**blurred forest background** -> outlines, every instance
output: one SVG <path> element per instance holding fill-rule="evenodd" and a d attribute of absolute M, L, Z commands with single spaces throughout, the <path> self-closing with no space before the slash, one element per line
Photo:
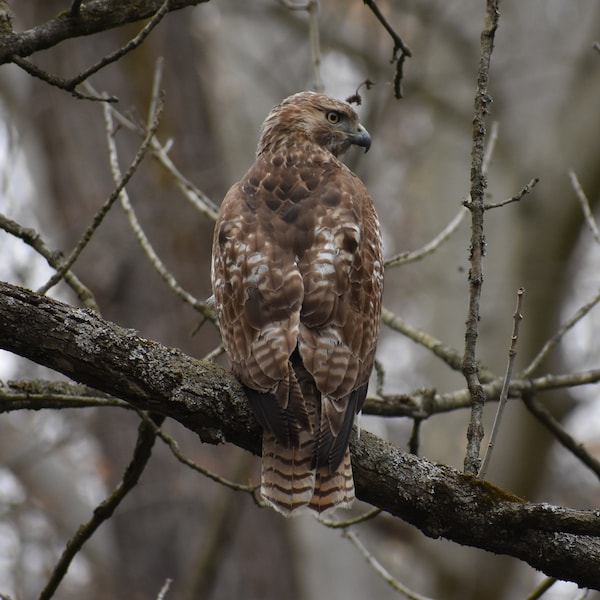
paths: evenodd
<path fill-rule="evenodd" d="M 565 320 L 598 292 L 600 248 L 585 222 L 568 173 L 573 168 L 594 209 L 600 197 L 600 55 L 593 45 L 600 37 L 600 3 L 583 0 L 531 0 L 503 3 L 491 71 L 491 121 L 497 122 L 497 139 L 489 171 L 488 202 L 499 202 L 516 194 L 534 176 L 541 181 L 522 201 L 486 213 L 487 250 L 478 351 L 481 362 L 497 374 L 504 372 L 518 287 L 526 290 L 516 370 L 524 368 Z M 62 600 L 154 599 L 168 578 L 174 580 L 165 598 L 217 600 L 231 599 L 394 598 L 399 594 L 383 581 L 348 540 L 308 516 L 288 521 L 269 510 L 258 510 L 248 495 L 233 492 L 180 465 L 160 442 L 140 483 L 80 553 L 55 597 Z M 436 236 L 460 211 L 469 192 L 472 117 L 485 2 L 431 0 L 379 1 L 379 7 L 413 53 L 404 64 L 403 100 L 394 99 L 391 39 L 360 0 L 320 0 L 319 24 L 322 78 L 326 93 L 346 99 L 368 78 L 375 85 L 361 88 L 360 118 L 372 135 L 373 147 L 367 156 L 351 151 L 346 161 L 368 185 L 383 224 L 386 256 L 419 248 Z M 139 120 L 147 115 L 157 57 L 164 57 L 165 107 L 157 137 L 173 141 L 168 154 L 181 173 L 217 204 L 252 162 L 260 125 L 271 107 L 289 94 L 315 86 L 307 13 L 271 0 L 215 0 L 168 14 L 141 47 L 92 77 L 93 86 L 119 98 L 118 110 Z M 138 416 L 116 408 L 5 413 L 0 420 L 0 590 L 18 600 L 36 597 L 67 541 L 119 479 L 135 444 Z M 0 69 L 0 212 L 41 232 L 50 246 L 68 254 L 113 187 L 101 104 L 80 100 L 9 65 Z M 103 317 L 194 356 L 203 357 L 219 344 L 219 334 L 209 322 L 193 335 L 203 317 L 174 294 L 155 271 L 133 235 L 122 209 L 113 208 L 76 264 L 75 272 L 93 292 Z M 401 583 L 433 598 L 502 600 L 525 597 L 544 577 L 521 562 L 427 537 L 400 521 L 383 515 L 356 528 L 364 544 Z M 510 402 L 487 479 L 525 498 L 582 508 L 599 506 L 599 481 L 559 446 L 518 402 Z M 181 286 L 201 300 L 210 296 L 210 256 L 213 222 L 185 200 L 172 176 L 155 160 L 147 157 L 126 189 L 149 240 Z M 468 215 L 451 238 L 429 257 L 386 272 L 385 306 L 412 325 L 461 350 L 464 345 L 470 231 Z M 465 386 L 463 377 L 410 340 L 384 326 L 378 350 L 388 393 L 410 393 L 422 387 L 448 392 Z M 33 63 L 51 73 L 70 78 L 137 35 L 140 23 L 81 39 L 71 39 L 33 57 Z M 174 421 L 164 425 L 189 459 L 241 483 L 258 480 L 258 460 L 233 446 L 208 447 Z M 600 410 L 594 385 L 586 389 L 548 393 L 542 398 L 572 433 L 600 458 Z M 435 416 L 422 423 L 419 454 L 462 469 L 469 415 L 466 410 Z M 560 373 L 598 366 L 600 317 L 592 311 L 533 374 Z M 17 240 L 0 231 L 0 278 L 36 289 L 52 274 L 43 260 Z M 65 0 L 31 0 L 13 4 L 15 30 L 29 29 L 68 7 Z M 365 417 L 361 425 L 406 448 L 412 427 L 411 420 Z M 57 376 L 0 352 L 0 379 Z M 115 135 L 124 169 L 139 146 L 140 136 L 123 128 Z M 543 598 L 576 598 L 577 586 L 557 583 Z M 78 300 L 64 284 L 51 293 L 74 304 Z M 496 407 L 486 407 L 486 432 Z"/>

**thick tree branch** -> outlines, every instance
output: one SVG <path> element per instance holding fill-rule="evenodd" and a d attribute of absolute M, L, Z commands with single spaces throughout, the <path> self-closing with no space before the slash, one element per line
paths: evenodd
<path fill-rule="evenodd" d="M 93 34 L 152 17 L 161 7 L 163 0 L 145 0 L 133 2 L 123 2 L 119 0 L 90 0 L 80 5 L 76 2 L 77 10 L 65 10 L 45 23 L 23 32 L 7 31 L 7 28 L 0 29 L 0 64 L 11 62 L 13 55 L 25 57 L 54 46 L 67 39 Z M 168 12 L 200 4 L 209 0 L 169 0 Z"/>
<path fill-rule="evenodd" d="M 0 282 L 0 347 L 61 372 L 71 378 L 123 399 L 141 409 L 159 413 L 177 420 L 209 443 L 231 442 L 256 454 L 260 451 L 260 430 L 250 412 L 239 384 L 223 369 L 209 362 L 196 360 L 178 351 L 139 337 L 136 333 L 103 320 L 89 310 L 78 309 L 18 287 Z M 582 586 L 600 589 L 600 513 L 596 511 L 578 511 L 542 504 L 529 504 L 487 482 L 409 454 L 367 432 L 363 432 L 358 440 L 355 436 L 351 445 L 357 493 L 359 498 L 413 524 L 430 537 L 444 537 L 459 543 L 517 557 L 549 575 L 575 582 Z"/>

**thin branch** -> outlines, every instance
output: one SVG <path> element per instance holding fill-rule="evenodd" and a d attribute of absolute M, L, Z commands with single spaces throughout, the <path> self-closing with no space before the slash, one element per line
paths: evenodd
<path fill-rule="evenodd" d="M 594 42 L 592 47 L 600 54 L 600 42 Z"/>
<path fill-rule="evenodd" d="M 318 518 L 318 521 L 327 527 L 333 529 L 344 529 L 364 522 L 372 520 L 380 514 L 382 513 L 381 509 L 375 508 L 359 516 L 351 519 L 340 521 L 332 521 L 322 518 Z"/>
<path fill-rule="evenodd" d="M 306 0 L 299 2 L 292 0 L 278 0 L 281 5 L 290 10 L 308 10 L 308 7 L 311 0 Z"/>
<path fill-rule="evenodd" d="M 600 462 L 584 448 L 583 444 L 574 439 L 564 428 L 551 414 L 547 409 L 536 400 L 533 394 L 523 394 L 523 400 L 525 405 L 531 414 L 543 425 L 549 430 L 559 443 L 574 455 L 600 479 Z"/>
<path fill-rule="evenodd" d="M 159 162 L 173 177 L 177 186 L 186 199 L 202 214 L 211 220 L 216 221 L 218 210 L 217 205 L 203 192 L 187 179 L 183 175 L 175 166 L 168 155 L 168 144 L 162 145 L 158 140 L 154 140 L 152 144 L 152 154 Z"/>
<path fill-rule="evenodd" d="M 97 391 L 95 396 L 49 393 L 37 394 L 18 392 L 4 391 L 4 388 L 0 386 L 0 414 L 21 410 L 38 410 L 46 408 L 55 410 L 62 409 L 80 408 L 101 407 L 116 407 L 131 410 L 134 408 L 129 404 L 116 398 L 104 397 L 100 396 Z"/>
<path fill-rule="evenodd" d="M 307 8 L 309 20 L 309 35 L 311 47 L 311 57 L 313 66 L 314 84 L 314 90 L 320 92 L 324 92 L 324 86 L 321 74 L 321 58 L 320 39 L 319 16 L 319 0 L 309 0 L 307 3 Z"/>
<path fill-rule="evenodd" d="M 568 172 L 572 187 L 575 192 L 576 196 L 580 203 L 585 220 L 596 242 L 600 244 L 600 231 L 591 210 L 590 203 L 573 169 L 570 169 Z"/>
<path fill-rule="evenodd" d="M 509 350 L 509 356 L 502 388 L 495 418 L 490 435 L 488 446 L 480 469 L 478 473 L 478 478 L 485 479 L 487 470 L 492 454 L 495 443 L 500 427 L 505 406 L 508 400 L 509 386 L 511 381 L 517 350 L 518 335 L 520 323 L 523 317 L 521 312 L 524 294 L 524 289 L 520 288 L 517 293 L 517 304 L 515 312 L 513 316 L 513 329 L 511 339 L 511 344 Z"/>
<path fill-rule="evenodd" d="M 50 600 L 54 595 L 74 558 L 88 539 L 92 536 L 99 526 L 111 517 L 115 510 L 128 493 L 137 483 L 150 458 L 156 436 L 153 429 L 146 421 L 142 419 L 138 431 L 138 436 L 133 456 L 123 475 L 122 480 L 107 498 L 94 510 L 92 518 L 80 527 L 74 536 L 68 543 L 52 573 L 49 580 L 39 596 L 38 600 Z M 154 416 L 154 421 L 159 424 L 164 420 L 164 416 Z"/>
<path fill-rule="evenodd" d="M 352 542 L 376 573 L 394 589 L 410 600 L 431 600 L 431 598 L 421 595 L 411 590 L 402 584 L 390 574 L 364 545 L 353 531 L 346 530 L 343 535 Z"/>
<path fill-rule="evenodd" d="M 486 204 L 484 205 L 484 209 L 487 210 L 503 207 L 511 203 L 520 201 L 524 196 L 530 193 L 537 183 L 539 183 L 539 178 L 533 178 L 515 195 L 498 203 Z"/>
<path fill-rule="evenodd" d="M 203 358 L 203 360 L 209 361 L 213 361 L 217 358 L 225 353 L 224 345 L 221 343 L 214 349 L 206 354 Z"/>
<path fill-rule="evenodd" d="M 202 467 L 185 456 L 179 449 L 177 442 L 160 428 L 149 421 L 149 426 L 153 428 L 155 434 L 168 446 L 172 453 L 179 462 L 217 483 L 235 491 L 239 491 L 248 493 L 254 496 L 256 491 L 259 486 L 254 486 L 235 483 L 214 473 L 206 468 Z"/>
<path fill-rule="evenodd" d="M 539 352 L 523 372 L 523 377 L 529 377 L 540 365 L 550 352 L 562 339 L 570 329 L 571 329 L 589 313 L 600 301 L 600 287 L 593 298 L 578 308 L 574 314 L 562 324 L 556 333 L 547 341 Z"/>
<path fill-rule="evenodd" d="M 126 44 L 114 52 L 108 55 L 72 79 L 72 85 L 75 87 L 106 66 L 117 61 L 130 52 L 140 46 L 150 33 L 161 21 L 169 9 L 169 0 L 164 0 L 162 4 L 152 18 L 140 32 Z"/>
<path fill-rule="evenodd" d="M 382 322 L 392 329 L 404 335 L 413 341 L 426 348 L 443 361 L 453 370 L 461 371 L 463 358 L 459 351 L 447 345 L 427 332 L 414 328 L 401 318 L 385 307 L 382 307 Z M 482 381 L 488 381 L 496 377 L 493 373 L 480 365 L 480 377 Z"/>
<path fill-rule="evenodd" d="M 469 211 L 465 208 L 461 208 L 455 216 L 450 222 L 436 237 L 419 249 L 412 251 L 408 251 L 400 253 L 386 260 L 384 264 L 386 269 L 397 267 L 408 263 L 420 260 L 436 251 L 458 228 Z"/>
<path fill-rule="evenodd" d="M 467 213 L 466 206 L 470 200 L 470 196 L 467 201 L 463 203 L 464 207 L 460 209 L 456 215 L 444 229 L 432 240 L 421 248 L 414 251 L 400 253 L 395 256 L 388 259 L 385 263 L 385 268 L 390 268 L 400 266 L 404 264 L 417 261 L 434 252 L 457 230 Z M 498 121 L 493 121 L 491 129 L 489 139 L 487 143 L 483 159 L 482 169 L 484 174 L 487 173 L 497 143 L 499 126 Z"/>
<path fill-rule="evenodd" d="M 159 56 L 155 62 L 155 64 L 150 101 L 148 111 L 146 126 L 144 133 L 146 133 L 148 129 L 155 120 L 160 104 L 162 93 L 162 87 L 161 87 L 164 69 L 164 58 Z"/>
<path fill-rule="evenodd" d="M 324 86 L 321 74 L 321 60 L 320 39 L 319 16 L 319 0 L 305 0 L 301 2 L 297 2 L 293 0 L 279 0 L 279 4 L 292 11 L 306 11 L 308 15 L 309 31 L 309 36 L 311 52 L 311 60 L 313 67 L 313 87 L 316 92 L 324 92 Z"/>
<path fill-rule="evenodd" d="M 154 249 L 143 229 L 130 202 L 127 190 L 123 187 L 119 195 L 120 203 L 126 215 L 131 228 L 142 249 L 155 269 L 173 292 L 183 301 L 197 310 L 208 320 L 216 324 L 216 317 L 213 309 L 206 303 L 199 300 L 180 286 L 173 274 L 166 267 Z M 112 112 L 107 105 L 103 105 L 107 141 L 109 153 L 109 159 L 111 171 L 115 184 L 122 180 L 122 174 L 119 166 L 117 148 L 114 136 L 114 122 L 112 118 Z M 155 121 L 161 102 L 155 95 L 151 103 L 150 122 Z M 155 85 L 154 91 L 158 94 L 158 89 Z"/>
<path fill-rule="evenodd" d="M 394 91 L 396 99 L 400 99 L 403 97 L 402 88 L 403 68 L 405 59 L 412 56 L 412 52 L 402 39 L 396 32 L 381 12 L 374 0 L 363 0 L 363 3 L 370 9 L 381 24 L 391 37 L 394 43 L 391 63 L 396 63 L 396 72 L 394 80 Z"/>
<path fill-rule="evenodd" d="M 495 149 L 497 144 L 499 129 L 499 125 L 498 121 L 493 121 L 491 125 L 489 135 L 486 146 L 483 158 L 482 165 L 482 172 L 487 175 Z"/>
<path fill-rule="evenodd" d="M 199 212 L 207 217 L 212 221 L 216 221 L 218 210 L 218 206 L 203 192 L 183 176 L 173 163 L 168 155 L 170 147 L 170 142 L 162 145 L 155 136 L 151 142 L 151 153 L 174 179 L 177 186 L 185 197 Z M 145 129 L 124 115 L 111 105 L 112 114 L 118 123 L 129 130 L 134 132 L 143 137 L 145 132 Z M 95 93 L 94 89 L 87 81 L 84 86 L 93 93 Z"/>
<path fill-rule="evenodd" d="M 102 394 L 95 389 L 63 381 L 30 380 L 8 381 L 5 385 L 0 385 L 0 413 L 18 410 L 30 410 L 72 408 L 83 408 L 99 406 L 111 406 L 130 409 L 131 405 L 107 394 Z M 432 389 L 418 389 L 409 394 L 387 394 L 380 398 L 367 398 L 363 410 L 364 414 L 386 417 L 403 417 L 425 419 L 433 415 L 466 408 L 471 404 L 467 388 L 441 394 Z M 600 383 L 600 368 L 586 371 L 557 375 L 548 374 L 542 377 L 531 379 L 516 379 L 510 383 L 509 398 L 520 398 L 524 395 Z M 503 379 L 497 378 L 484 385 L 486 396 L 491 403 L 499 400 Z"/>
<path fill-rule="evenodd" d="M 525 600 L 539 600 L 557 581 L 557 579 L 553 577 L 548 577 L 543 580 L 533 591 L 532 593 L 527 596 Z"/>
<path fill-rule="evenodd" d="M 157 600 L 165 600 L 167 594 L 173 581 L 171 578 L 167 578 L 159 593 L 157 597 Z"/>
<path fill-rule="evenodd" d="M 12 57 L 12 61 L 31 75 L 41 79 L 51 85 L 69 92 L 74 96 L 80 99 L 108 102 L 118 102 L 117 98 L 113 96 L 101 96 L 80 94 L 76 88 L 83 82 L 106 66 L 115 62 L 141 45 L 150 33 L 158 25 L 169 9 L 169 0 L 164 1 L 147 25 L 133 38 L 126 44 L 114 52 L 106 56 L 71 79 L 64 79 L 46 72 L 25 59 L 16 55 Z M 75 18 L 80 16 L 80 2 L 74 2 L 71 9 L 71 15 Z"/>
<path fill-rule="evenodd" d="M 28 30 L 20 32 L 13 31 L 0 37 L 0 64 L 12 62 L 14 56 L 26 57 L 55 46 L 67 39 L 90 35 L 119 27 L 127 24 L 152 18 L 163 4 L 163 0 L 144 0 L 144 2 L 124 2 L 120 0 L 86 0 L 76 18 L 72 17 L 71 10 L 64 10 L 51 19 Z M 198 5 L 209 0 L 169 0 L 168 12 L 180 10 L 186 7 Z"/>
<path fill-rule="evenodd" d="M 476 349 L 480 316 L 480 301 L 483 282 L 483 257 L 485 253 L 484 222 L 484 196 L 487 185 L 485 174 L 483 171 L 486 128 L 485 123 L 491 99 L 488 94 L 489 72 L 494 43 L 495 33 L 498 26 L 499 16 L 498 8 L 499 0 L 487 0 L 485 22 L 480 41 L 481 49 L 473 124 L 470 201 L 467 206 L 471 212 L 471 235 L 468 307 L 465 336 L 465 346 L 462 369 L 471 395 L 472 403 L 471 416 L 467 432 L 467 446 L 464 464 L 465 473 L 476 474 L 480 466 L 480 449 L 484 433 L 482 422 L 485 394 L 480 380 Z"/>
<path fill-rule="evenodd" d="M 146 154 L 153 138 L 158 127 L 163 105 L 161 102 L 155 121 L 149 129 L 140 147 L 129 168 L 109 197 L 95 215 L 93 220 L 80 239 L 78 243 L 64 263 L 62 267 L 52 276 L 46 284 L 39 288 L 38 293 L 44 294 L 55 285 L 62 280 L 66 273 L 73 265 L 87 245 L 95 232 L 98 228 L 116 200 L 120 197 L 121 192 L 132 178 L 141 162 Z"/>
<path fill-rule="evenodd" d="M 15 55 L 11 61 L 30 75 L 39 79 L 54 87 L 67 91 L 77 99 L 113 103 L 118 102 L 118 98 L 114 96 L 108 96 L 106 95 L 100 96 L 84 94 L 78 91 L 73 83 L 74 79 L 64 79 L 50 73 L 38 67 L 26 59 Z"/>
<path fill-rule="evenodd" d="M 50 250 L 41 236 L 35 229 L 24 227 L 0 213 L 0 228 L 10 234 L 20 239 L 35 250 L 39 254 L 46 259 L 47 263 L 54 269 L 59 270 L 63 268 L 65 264 L 62 254 L 58 252 L 54 252 Z M 100 314 L 99 308 L 92 293 L 77 277 L 72 271 L 66 270 L 64 277 L 65 281 L 81 301 L 83 305 Z"/>

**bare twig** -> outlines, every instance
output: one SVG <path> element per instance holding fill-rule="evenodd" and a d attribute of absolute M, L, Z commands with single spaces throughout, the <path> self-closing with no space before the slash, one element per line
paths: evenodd
<path fill-rule="evenodd" d="M 10 60 L 30 75 L 43 81 L 54 87 L 67 91 L 77 99 L 113 103 L 118 102 L 118 98 L 114 96 L 106 96 L 108 95 L 99 96 L 84 94 L 78 91 L 72 80 L 61 78 L 46 71 L 38 67 L 26 59 L 15 55 Z"/>
<path fill-rule="evenodd" d="M 185 197 L 199 212 L 207 217 L 212 221 L 216 221 L 218 210 L 217 205 L 203 192 L 186 179 L 173 163 L 168 155 L 171 143 L 169 142 L 163 145 L 154 137 L 151 142 L 151 151 L 153 155 L 174 179 L 177 186 Z M 145 128 L 128 118 L 111 105 L 112 114 L 117 122 L 122 126 L 136 133 L 142 137 L 145 135 Z M 86 81 L 85 86 L 92 93 L 96 93 L 93 87 Z"/>
<path fill-rule="evenodd" d="M 212 322 L 216 321 L 214 310 L 204 302 L 200 301 L 180 286 L 174 276 L 166 267 L 154 249 L 137 218 L 136 214 L 130 202 L 127 190 L 123 187 L 119 195 L 121 205 L 127 217 L 131 228 L 135 235 L 138 242 L 152 265 L 173 292 L 181 299 L 202 313 L 204 317 Z M 109 160 L 113 179 L 117 185 L 122 178 L 118 160 L 116 143 L 114 137 L 114 122 L 112 118 L 112 112 L 107 105 L 103 105 L 106 130 L 106 136 L 109 152 Z M 158 96 L 154 96 L 151 103 L 150 122 L 156 121 L 156 115 L 162 103 L 159 98 L 158 86 L 154 86 L 154 91 Z"/>
<path fill-rule="evenodd" d="M 64 263 L 62 267 L 38 290 L 38 293 L 44 294 L 61 280 L 73 265 L 92 237 L 115 202 L 120 196 L 121 192 L 133 176 L 147 152 L 152 140 L 159 125 L 160 115 L 162 111 L 162 103 L 161 103 L 155 120 L 149 129 L 140 147 L 129 168 L 109 197 L 95 215 L 93 220 L 80 239 L 78 243 Z"/>
<path fill-rule="evenodd" d="M 99 527 L 103 523 L 111 517 L 115 510 L 128 493 L 137 483 L 150 458 L 156 435 L 153 427 L 149 426 L 147 421 L 142 420 L 138 430 L 138 436 L 133 456 L 123 475 L 122 480 L 107 498 L 94 510 L 92 518 L 80 527 L 74 536 L 68 543 L 52 573 L 48 582 L 40 594 L 38 600 L 48 600 L 53 597 L 55 592 L 63 579 L 73 559 L 85 543 Z M 153 416 L 154 423 L 159 424 L 164 420 L 165 416 Z"/>
<path fill-rule="evenodd" d="M 311 0 L 306 0 L 298 2 L 291 0 L 278 0 L 281 5 L 290 10 L 308 10 L 308 6 Z"/>
<path fill-rule="evenodd" d="M 432 600 L 428 597 L 424 596 L 412 591 L 402 584 L 390 574 L 364 545 L 353 531 L 346 530 L 343 535 L 352 542 L 376 573 L 394 589 L 410 600 Z"/>
<path fill-rule="evenodd" d="M 14 56 L 25 57 L 55 46 L 68 39 L 84 36 L 88 36 L 122 26 L 126 24 L 153 18 L 162 5 L 161 0 L 144 0 L 144 2 L 124 2 L 120 0 L 86 0 L 77 17 L 74 19 L 69 9 L 60 12 L 50 19 L 27 30 L 12 32 L 8 44 L 8 37 L 0 47 L 0 64 L 11 63 Z M 170 0 L 167 11 L 178 11 L 186 7 L 200 4 L 208 0 Z M 7 3 L 3 0 L 0 5 L 3 6 Z"/>
<path fill-rule="evenodd" d="M 169 590 L 173 580 L 169 578 L 167 578 L 159 593 L 157 597 L 157 600 L 165 600 L 167 594 Z"/>
<path fill-rule="evenodd" d="M 580 203 L 585 220 L 596 242 L 600 244 L 600 232 L 597 224 L 592 212 L 589 201 L 573 169 L 570 169 L 568 172 L 572 187 Z"/>
<path fill-rule="evenodd" d="M 464 208 L 461 208 L 454 218 L 450 222 L 436 237 L 419 249 L 400 253 L 390 258 L 385 261 L 385 268 L 387 269 L 400 266 L 408 263 L 417 261 L 436 251 L 459 227 L 468 211 Z"/>
<path fill-rule="evenodd" d="M 8 390 L 3 386 L 0 386 L 0 414 L 20 410 L 39 410 L 44 408 L 61 409 L 99 407 L 106 407 L 108 406 L 122 408 L 128 410 L 133 410 L 132 406 L 124 401 L 114 398 L 106 397 L 102 397 L 99 393 L 95 396 L 53 393 L 34 394 L 26 392 L 19 392 Z"/>
<path fill-rule="evenodd" d="M 68 408 L 85 408 L 95 406 L 112 406 L 129 409 L 131 405 L 108 395 L 104 395 L 93 389 L 85 389 L 80 386 L 59 382 L 40 380 L 9 381 L 5 386 L 0 385 L 0 413 L 18 410 L 37 410 L 45 408 L 57 409 Z M 466 408 L 471 404 L 467 388 L 441 394 L 432 389 L 418 389 L 409 394 L 387 394 L 380 398 L 368 398 L 362 411 L 366 414 L 387 417 L 403 417 L 425 419 L 433 415 Z M 509 398 L 520 398 L 526 394 L 556 390 L 596 384 L 600 382 L 600 368 L 591 370 L 557 375 L 548 375 L 532 379 L 515 379 L 510 383 Z M 497 378 L 484 385 L 484 390 L 489 401 L 499 401 L 503 378 Z"/>
<path fill-rule="evenodd" d="M 491 125 L 486 147 L 483 158 L 482 167 L 482 172 L 487 175 L 489 168 L 497 143 L 499 130 L 499 125 L 498 121 L 493 121 Z"/>
<path fill-rule="evenodd" d="M 20 239 L 30 246 L 43 257 L 44 257 L 50 266 L 59 271 L 64 265 L 64 257 L 58 252 L 54 252 L 50 250 L 41 236 L 35 229 L 23 227 L 18 223 L 10 219 L 4 215 L 0 213 L 0 228 L 10 234 Z M 100 314 L 99 308 L 92 293 L 77 277 L 72 271 L 66 270 L 64 277 L 65 281 L 71 288 L 84 305 Z"/>
<path fill-rule="evenodd" d="M 118 61 L 122 57 L 140 46 L 150 33 L 160 22 L 168 11 L 169 5 L 169 0 L 164 1 L 152 18 L 140 32 L 126 44 L 114 52 L 108 55 L 75 77 L 72 81 L 74 87 L 86 80 L 92 75 L 111 63 Z"/>
<path fill-rule="evenodd" d="M 212 361 L 213 361 L 224 353 L 225 351 L 223 344 L 221 343 L 215 348 L 211 351 L 206 354 L 203 358 L 203 360 Z"/>
<path fill-rule="evenodd" d="M 324 86 L 321 74 L 321 59 L 320 40 L 319 17 L 319 0 L 306 0 L 299 2 L 292 0 L 279 0 L 280 4 L 289 10 L 298 11 L 306 11 L 308 15 L 309 29 L 309 35 L 311 51 L 311 57 L 313 68 L 313 78 L 314 76 L 313 86 L 315 91 L 320 92 L 324 92 Z"/>
<path fill-rule="evenodd" d="M 379 515 L 382 511 L 378 508 L 375 508 L 357 517 L 351 519 L 340 521 L 332 521 L 322 518 L 318 518 L 319 522 L 329 528 L 336 529 L 343 529 L 368 521 L 373 519 Z"/>
<path fill-rule="evenodd" d="M 392 329 L 401 333 L 413 341 L 426 348 L 443 361 L 453 370 L 461 371 L 463 358 L 459 351 L 447 345 L 427 332 L 414 328 L 401 318 L 385 307 L 382 307 L 382 322 Z M 495 378 L 494 374 L 480 365 L 480 377 L 481 381 L 491 380 Z"/>
<path fill-rule="evenodd" d="M 400 266 L 404 264 L 417 261 L 434 252 L 456 231 L 462 222 L 468 211 L 463 207 L 450 222 L 436 237 L 421 248 L 414 251 L 400 253 L 395 256 L 388 259 L 385 263 L 385 268 L 390 268 Z M 483 159 L 482 170 L 485 175 L 487 172 L 497 143 L 499 126 L 497 120 L 492 123 L 489 137 Z M 470 200 L 470 196 L 467 201 L 463 203 L 465 207 Z"/>
<path fill-rule="evenodd" d="M 244 485 L 233 482 L 214 473 L 192 461 L 188 458 L 180 451 L 177 443 L 172 437 L 167 434 L 156 425 L 149 421 L 148 425 L 153 428 L 154 433 L 168 446 L 172 453 L 179 462 L 217 483 L 233 490 L 249 493 L 253 496 L 258 486 Z"/>
<path fill-rule="evenodd" d="M 218 212 L 218 207 L 208 196 L 183 176 L 173 163 L 168 155 L 168 145 L 162 145 L 155 139 L 152 144 L 152 154 L 174 179 L 177 186 L 186 199 L 202 214 L 215 222 Z"/>
<path fill-rule="evenodd" d="M 162 94 L 161 89 L 162 80 L 164 69 L 164 61 L 163 57 L 158 57 L 155 63 L 154 74 L 153 78 L 150 103 L 149 104 L 146 126 L 144 133 L 145 133 L 155 119 L 161 100 Z"/>
<path fill-rule="evenodd" d="M 403 97 L 402 88 L 403 68 L 405 59 L 412 56 L 412 52 L 389 23 L 381 12 L 374 0 L 363 0 L 364 4 L 370 9 L 381 24 L 392 38 L 394 45 L 391 63 L 396 63 L 396 72 L 394 80 L 394 86 L 395 98 L 400 99 Z"/>
<path fill-rule="evenodd" d="M 320 40 L 319 17 L 319 0 L 309 0 L 307 3 L 307 8 L 309 20 L 309 35 L 311 47 L 311 55 L 313 67 L 314 87 L 315 92 L 324 92 L 324 86 L 321 74 L 321 57 Z"/>
<path fill-rule="evenodd" d="M 553 577 L 547 577 L 527 596 L 525 600 L 537 600 L 543 596 L 557 581 L 557 579 Z"/>
<path fill-rule="evenodd" d="M 525 405 L 532 415 L 549 430 L 559 443 L 574 455 L 600 479 L 600 462 L 584 448 L 582 444 L 573 438 L 555 418 L 550 413 L 543 405 L 536 400 L 533 394 L 523 394 L 523 400 Z"/>
<path fill-rule="evenodd" d="M 480 470 L 480 447 L 484 435 L 482 421 L 485 394 L 480 380 L 476 352 L 480 311 L 480 300 L 483 281 L 483 258 L 485 251 L 484 224 L 484 196 L 487 185 L 483 167 L 486 129 L 485 123 L 491 99 L 488 94 L 489 70 L 495 35 L 499 19 L 499 0 L 487 0 L 485 23 L 481 35 L 481 51 L 477 82 L 473 128 L 470 201 L 467 206 L 471 212 L 471 235 L 468 310 L 465 335 L 465 348 L 462 369 L 471 395 L 472 405 L 471 416 L 467 433 L 467 447 L 464 464 L 465 473 L 475 474 Z"/>
<path fill-rule="evenodd" d="M 116 102 L 117 98 L 113 97 L 91 96 L 82 94 L 75 89 L 83 82 L 106 66 L 117 61 L 130 52 L 140 46 L 150 33 L 158 25 L 169 9 L 169 0 L 165 0 L 149 22 L 140 32 L 125 45 L 114 52 L 106 56 L 71 79 L 63 79 L 46 72 L 25 59 L 16 55 L 12 57 L 12 61 L 30 74 L 43 80 L 49 84 L 69 92 L 77 98 L 109 102 Z M 80 15 L 81 1 L 73 3 L 70 13 L 74 17 Z"/>
<path fill-rule="evenodd" d="M 567 332 L 571 329 L 591 311 L 600 301 L 600 287 L 594 297 L 584 304 L 579 307 L 573 315 L 562 324 L 557 332 L 547 341 L 539 352 L 523 372 L 523 377 L 529 377 L 540 365 L 550 352 L 561 340 Z"/>
<path fill-rule="evenodd" d="M 484 205 L 484 209 L 487 210 L 503 207 L 511 203 L 520 201 L 524 196 L 530 193 L 537 183 L 539 183 L 539 178 L 533 178 L 515 195 L 498 203 L 486 204 Z"/>
<path fill-rule="evenodd" d="M 385 263 L 385 268 L 390 268 L 417 261 L 434 252 L 457 230 L 467 213 L 467 209 L 463 207 L 450 222 L 436 237 L 421 248 L 414 251 L 400 253 L 395 256 L 388 259 Z M 497 143 L 499 126 L 497 120 L 492 123 L 489 137 L 483 159 L 482 170 L 485 175 L 487 172 Z M 470 201 L 470 196 L 467 201 L 462 203 L 465 207 Z"/>
<path fill-rule="evenodd" d="M 509 386 L 511 381 L 517 349 L 518 336 L 520 323 L 523 317 L 521 312 L 524 293 L 524 289 L 520 288 L 517 293 L 517 303 L 515 312 L 513 316 L 513 328 L 506 371 L 495 418 L 490 435 L 488 446 L 480 469 L 478 473 L 479 478 L 484 479 L 486 475 L 487 470 L 492 454 L 495 443 L 500 427 L 504 409 L 508 400 Z"/>

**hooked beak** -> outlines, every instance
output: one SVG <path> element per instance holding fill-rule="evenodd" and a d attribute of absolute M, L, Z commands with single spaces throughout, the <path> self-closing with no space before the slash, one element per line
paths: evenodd
<path fill-rule="evenodd" d="M 371 145 L 371 139 L 370 135 L 366 129 L 363 125 L 359 124 L 358 131 L 350 136 L 352 144 L 365 148 L 365 153 L 368 152 Z"/>

